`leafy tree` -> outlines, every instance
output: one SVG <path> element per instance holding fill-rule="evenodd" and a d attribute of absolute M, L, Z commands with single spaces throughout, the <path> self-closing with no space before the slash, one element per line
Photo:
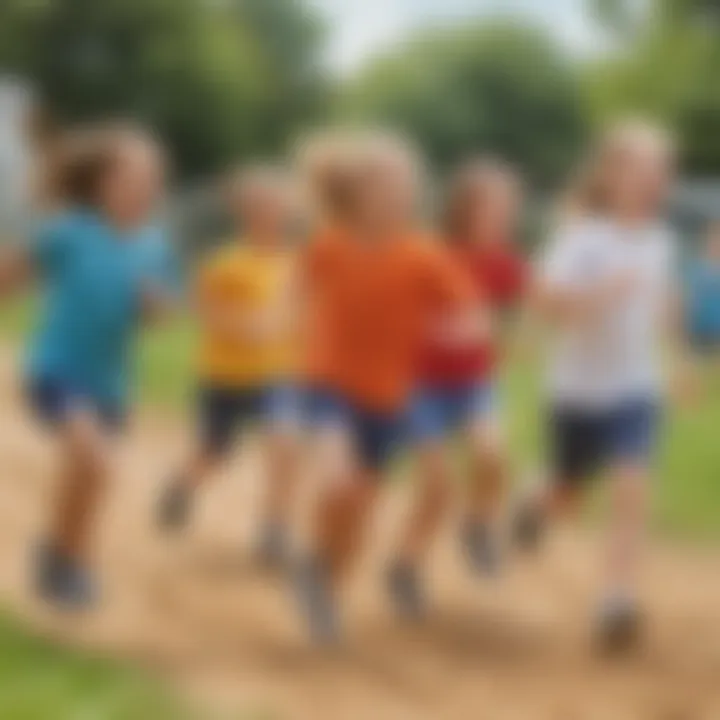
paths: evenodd
<path fill-rule="evenodd" d="M 426 31 L 410 38 L 407 44 L 373 63 L 350 84 L 341 98 L 341 114 L 354 120 L 383 122 L 406 132 L 420 144 L 439 167 L 448 167 L 473 152 L 494 152 L 519 165 L 539 182 L 553 181 L 566 169 L 582 138 L 585 124 L 577 86 L 567 60 L 561 56 L 546 35 L 536 30 L 498 22 Z"/>
<path fill-rule="evenodd" d="M 320 95 L 300 94 L 297 69 L 307 73 L 302 79 L 320 86 L 320 79 L 310 75 L 320 27 L 296 0 L 261 0 L 266 16 L 284 35 L 276 41 L 262 29 L 258 0 L 232 3 L 204 0 L 5 0 L 0 5 L 0 67 L 30 79 L 61 119 L 76 121 L 117 114 L 139 116 L 155 126 L 173 149 L 183 172 L 194 173 L 214 169 L 237 156 L 275 151 L 290 128 L 312 114 Z M 277 115 L 280 95 L 287 104 Z M 290 91 L 296 91 L 304 102 L 296 102 Z"/>
<path fill-rule="evenodd" d="M 592 115 L 600 122 L 622 114 L 640 113 L 659 119 L 675 129 L 679 137 L 687 171 L 698 174 L 720 173 L 720 143 L 717 132 L 720 122 L 720 87 L 716 81 L 720 69 L 720 3 L 716 0 L 657 0 L 649 5 L 639 33 L 617 56 L 602 60 L 588 69 L 586 86 Z"/>

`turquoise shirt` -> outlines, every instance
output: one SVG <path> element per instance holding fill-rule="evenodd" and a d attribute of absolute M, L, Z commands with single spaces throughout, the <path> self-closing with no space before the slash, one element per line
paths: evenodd
<path fill-rule="evenodd" d="M 122 233 L 111 226 L 99 215 L 88 211 L 72 211 L 49 220 L 38 234 L 32 246 L 32 256 L 45 290 L 40 322 L 32 343 L 27 363 L 29 378 L 57 381 L 103 405 L 123 408 L 127 399 L 129 379 L 129 362 L 136 332 L 140 324 L 143 289 L 153 284 L 172 285 L 174 272 L 170 248 L 157 228 L 147 227 L 128 233 Z"/>

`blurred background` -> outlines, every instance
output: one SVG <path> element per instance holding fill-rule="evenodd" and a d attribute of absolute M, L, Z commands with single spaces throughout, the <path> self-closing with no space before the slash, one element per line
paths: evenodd
<path fill-rule="evenodd" d="M 613 117 L 630 113 L 646 113 L 669 124 L 680 137 L 685 184 L 679 193 L 678 216 L 692 225 L 695 213 L 712 213 L 720 192 L 713 180 L 720 172 L 720 140 L 717 133 L 720 91 L 714 77 L 720 66 L 720 8 L 715 0 L 263 0 L 4 0 L 0 7 L 0 68 L 5 78 L 0 96 L 0 159 L 3 213 L 17 212 L 23 163 L 16 134 L 22 114 L 19 109 L 31 93 L 40 98 L 57 123 L 73 123 L 113 115 L 141 117 L 162 136 L 171 152 L 177 169 L 178 193 L 189 194 L 202 207 L 203 185 L 236 161 L 281 157 L 301 132 L 330 122 L 373 122 L 407 131 L 421 146 L 439 173 L 471 152 L 493 151 L 518 164 L 538 192 L 549 191 L 562 179 L 590 133 Z"/>
<path fill-rule="evenodd" d="M 1 0 L 0 5 L 0 225 L 9 239 L 28 223 L 31 172 L 26 130 L 27 109 L 39 102 L 60 126 L 111 116 L 141 118 L 161 136 L 173 160 L 175 176 L 167 217 L 188 256 L 217 239 L 221 226 L 216 183 L 220 174 L 239 162 L 285 158 L 299 137 L 315 128 L 341 123 L 374 124 L 396 128 L 413 138 L 426 155 L 437 178 L 468 155 L 491 151 L 515 163 L 525 175 L 532 200 L 526 243 L 542 242 L 542 209 L 564 181 L 592 134 L 613 118 L 640 113 L 665 123 L 678 135 L 683 179 L 673 196 L 672 217 L 689 254 L 707 221 L 720 217 L 720 4 L 719 0 Z M 180 712 L 150 681 L 122 665 L 61 650 L 10 620 L 0 623 L 0 716 L 4 718 L 175 718 Z M 655 520 L 664 537 L 679 537 L 713 548 L 720 534 L 719 372 L 711 369 L 700 405 L 671 419 Z M 143 341 L 140 374 L 144 403 L 173 411 L 184 410 L 190 378 L 190 329 L 182 322 Z M 519 457 L 536 458 L 540 444 L 534 376 L 520 360 L 508 373 L 513 434 Z M 30 298 L 0 312 L 0 341 L 11 350 L 21 343 L 33 315 Z"/>

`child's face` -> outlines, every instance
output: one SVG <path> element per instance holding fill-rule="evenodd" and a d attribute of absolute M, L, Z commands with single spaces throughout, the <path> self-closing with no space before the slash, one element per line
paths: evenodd
<path fill-rule="evenodd" d="M 100 190 L 101 203 L 108 214 L 115 221 L 126 226 L 132 226 L 145 222 L 153 212 L 162 194 L 165 181 L 165 169 L 162 157 L 158 149 L 144 140 L 127 140 L 118 151 L 118 157 L 112 168 L 102 182 Z"/>
<path fill-rule="evenodd" d="M 673 161 L 670 153 L 653 143 L 639 143 L 634 146 L 629 146 L 618 152 L 617 160 L 608 173 L 610 204 L 621 213 L 636 216 L 652 216 L 660 212 L 668 197 L 674 175 Z"/>
<path fill-rule="evenodd" d="M 361 174 L 357 191 L 356 216 L 361 224 L 380 230 L 394 230 L 411 221 L 415 210 L 417 190 L 417 181 L 416 172 L 410 159 L 399 152 L 389 152 L 370 159 Z"/>
<path fill-rule="evenodd" d="M 483 187 L 478 186 L 472 204 L 469 215 L 469 231 L 471 238 L 480 243 L 491 242 L 504 242 L 511 238 L 516 229 L 521 200 L 521 193 L 518 183 L 513 179 L 499 177 L 489 182 L 485 183 Z"/>
<path fill-rule="evenodd" d="M 253 182 L 237 187 L 231 191 L 231 211 L 236 223 L 244 229 L 249 241 L 262 244 L 279 242 L 283 239 L 289 228 L 293 214 L 293 203 L 290 191 L 285 187 L 277 183 Z"/>

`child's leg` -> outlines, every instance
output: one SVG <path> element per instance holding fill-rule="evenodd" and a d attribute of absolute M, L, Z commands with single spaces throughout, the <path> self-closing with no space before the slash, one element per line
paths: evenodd
<path fill-rule="evenodd" d="M 408 521 L 400 542 L 397 558 L 399 564 L 415 567 L 423 561 L 429 550 L 430 546 L 447 511 L 451 496 L 451 469 L 446 444 L 441 438 L 423 443 L 417 450 L 416 454 L 418 466 L 416 482 L 418 486 L 412 500 Z"/>
<path fill-rule="evenodd" d="M 181 468 L 175 472 L 167 483 L 160 498 L 157 514 L 158 525 L 168 530 L 178 530 L 183 528 L 189 521 L 194 493 L 217 469 L 227 455 L 232 445 L 237 426 L 243 419 L 246 402 L 240 392 L 217 388 L 207 388 L 200 391 L 198 407 L 198 437 L 192 453 Z"/>
<path fill-rule="evenodd" d="M 393 442 L 395 423 L 356 413 L 351 408 L 338 416 L 334 425 L 327 425 L 320 433 L 319 445 L 314 456 L 325 481 L 316 507 L 311 559 L 300 567 L 296 586 L 314 640 L 324 643 L 337 640 L 337 622 L 335 610 L 335 600 L 344 579 L 352 569 L 359 554 L 369 516 L 375 505 L 383 468 Z"/>
<path fill-rule="evenodd" d="M 261 524 L 259 554 L 263 560 L 273 565 L 285 561 L 288 552 L 289 530 L 292 520 L 300 469 L 301 451 L 300 439 L 301 433 L 301 404 L 298 391 L 287 387 L 277 387 L 269 390 L 265 395 L 260 413 L 265 428 L 263 435 L 263 453 L 266 491 L 264 512 Z"/>
<path fill-rule="evenodd" d="M 634 599 L 636 592 L 636 585 L 641 558 L 648 507 L 648 472 L 643 466 L 630 463 L 623 463 L 615 466 L 612 471 L 611 506 L 611 517 L 607 545 L 606 589 L 608 595 Z"/>
<path fill-rule="evenodd" d="M 541 541 L 548 522 L 574 519 L 579 512 L 584 494 L 584 483 L 598 468 L 604 452 L 604 424 L 602 420 L 587 412 L 557 408 L 552 410 L 548 418 L 548 436 L 550 448 L 550 472 L 538 487 L 531 488 L 515 510 L 512 529 L 515 541 L 522 549 L 535 549 Z"/>
<path fill-rule="evenodd" d="M 325 567 L 335 585 L 339 584 L 352 566 L 358 552 L 366 519 L 376 497 L 379 484 L 374 472 L 362 470 L 356 462 L 350 438 L 342 431 L 323 433 L 318 443 L 317 458 L 326 479 L 318 500 L 315 518 L 315 554 Z"/>
<path fill-rule="evenodd" d="M 505 438 L 499 423 L 495 418 L 477 418 L 469 428 L 469 436 L 470 460 L 472 467 L 471 483 L 469 489 L 468 508 L 470 516 L 477 521 L 489 526 L 497 525 L 507 488 L 508 474 L 508 460 Z"/>
<path fill-rule="evenodd" d="M 111 448 L 107 435 L 95 415 L 84 411 L 69 412 L 60 428 L 62 475 L 49 540 L 51 545 L 66 557 L 75 559 L 81 562 L 85 560 L 91 543 L 94 522 L 107 478 Z"/>
<path fill-rule="evenodd" d="M 637 586 L 642 557 L 642 549 L 648 512 L 650 459 L 654 450 L 658 412 L 653 402 L 633 402 L 621 408 L 612 418 L 609 427 L 609 451 L 613 460 L 611 467 L 612 494 L 611 515 L 607 546 L 606 585 L 600 619 L 601 642 L 609 649 L 623 649 L 636 639 L 638 624 Z"/>

